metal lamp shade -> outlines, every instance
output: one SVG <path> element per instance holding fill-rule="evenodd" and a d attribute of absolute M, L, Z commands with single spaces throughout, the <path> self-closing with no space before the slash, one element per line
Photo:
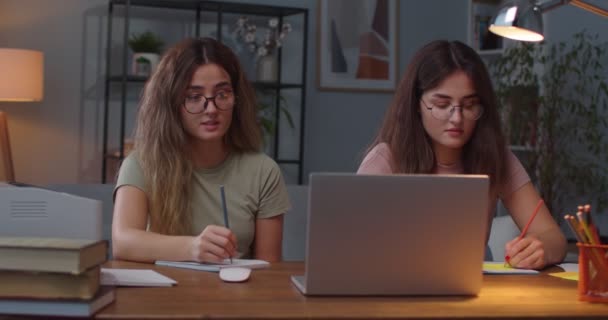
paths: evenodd
<path fill-rule="evenodd" d="M 527 6 L 521 5 L 509 5 L 504 7 L 499 11 L 489 29 L 492 32 L 498 35 L 514 40 L 534 42 L 542 41 L 544 39 L 543 32 L 543 25 L 540 8 L 536 5 L 531 4 Z"/>

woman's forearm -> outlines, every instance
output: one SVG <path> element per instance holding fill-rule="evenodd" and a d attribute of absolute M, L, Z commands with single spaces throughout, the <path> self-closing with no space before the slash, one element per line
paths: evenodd
<path fill-rule="evenodd" d="M 187 261 L 192 260 L 190 250 L 189 250 L 192 237 L 188 236 L 171 236 L 135 229 L 127 229 L 114 233 L 112 247 L 114 259 L 126 260 L 142 262 L 153 262 L 156 260 Z"/>

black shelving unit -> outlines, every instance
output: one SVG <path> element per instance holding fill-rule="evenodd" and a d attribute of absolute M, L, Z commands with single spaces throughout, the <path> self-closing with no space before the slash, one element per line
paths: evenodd
<path fill-rule="evenodd" d="M 224 14 L 235 14 L 252 16 L 275 17 L 279 19 L 279 25 L 283 24 L 283 18 L 291 16 L 301 16 L 303 20 L 302 40 L 302 67 L 300 83 L 284 83 L 281 78 L 281 70 L 283 66 L 282 49 L 278 49 L 278 78 L 276 82 L 260 82 L 252 81 L 255 88 L 260 91 L 271 92 L 274 97 L 274 116 L 276 130 L 270 156 L 279 164 L 297 165 L 297 180 L 299 185 L 303 183 L 303 147 L 305 112 L 307 52 L 308 24 L 308 9 L 301 8 L 235 3 L 218 1 L 182 0 L 109 0 L 108 13 L 104 113 L 103 119 L 102 182 L 105 183 L 114 179 L 120 163 L 125 157 L 125 142 L 127 98 L 127 91 L 135 88 L 128 88 L 128 84 L 140 84 L 139 91 L 148 78 L 128 74 L 129 49 L 128 44 L 131 16 L 133 7 L 163 8 L 168 9 L 189 10 L 195 13 L 193 21 L 195 28 L 195 35 L 184 34 L 184 36 L 200 36 L 201 16 L 205 13 L 215 13 L 216 39 L 222 41 L 222 34 Z M 296 126 L 299 131 L 298 144 L 298 155 L 295 159 L 281 158 L 280 149 L 281 132 L 279 123 L 281 115 L 279 111 L 281 100 L 281 91 L 286 89 L 293 90 L 300 90 L 299 122 Z M 112 75 L 112 44 L 113 21 L 118 7 L 122 7 L 124 22 L 121 42 L 122 58 L 121 73 Z M 112 150 L 108 147 L 109 141 L 109 114 L 110 94 L 112 90 L 120 90 L 119 148 Z M 108 170 L 110 162 L 114 163 L 112 170 Z"/>

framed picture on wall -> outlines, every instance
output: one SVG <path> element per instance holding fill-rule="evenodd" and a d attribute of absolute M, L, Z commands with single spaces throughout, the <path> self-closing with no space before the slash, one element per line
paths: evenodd
<path fill-rule="evenodd" d="M 398 5 L 396 0 L 318 0 L 317 67 L 318 86 L 320 90 L 371 91 L 379 91 L 392 92 L 396 87 L 398 67 L 397 50 L 397 23 Z"/>

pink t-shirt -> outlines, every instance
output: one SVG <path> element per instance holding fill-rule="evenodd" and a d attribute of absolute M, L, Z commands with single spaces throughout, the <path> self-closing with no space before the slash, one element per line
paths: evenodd
<path fill-rule="evenodd" d="M 508 169 L 507 178 L 503 184 L 498 187 L 498 195 L 490 199 L 488 211 L 488 233 L 486 237 L 486 243 L 488 238 L 492 221 L 496 207 L 498 198 L 503 199 L 507 198 L 514 192 L 531 180 L 529 176 L 519 160 L 510 150 L 507 155 L 508 161 Z M 393 158 L 390 149 L 386 143 L 380 143 L 373 148 L 366 156 L 362 162 L 357 172 L 359 174 L 393 174 Z M 437 168 L 435 173 L 440 174 L 462 174 L 464 170 L 461 162 L 451 166 L 443 166 L 439 164 L 435 167 Z"/>

